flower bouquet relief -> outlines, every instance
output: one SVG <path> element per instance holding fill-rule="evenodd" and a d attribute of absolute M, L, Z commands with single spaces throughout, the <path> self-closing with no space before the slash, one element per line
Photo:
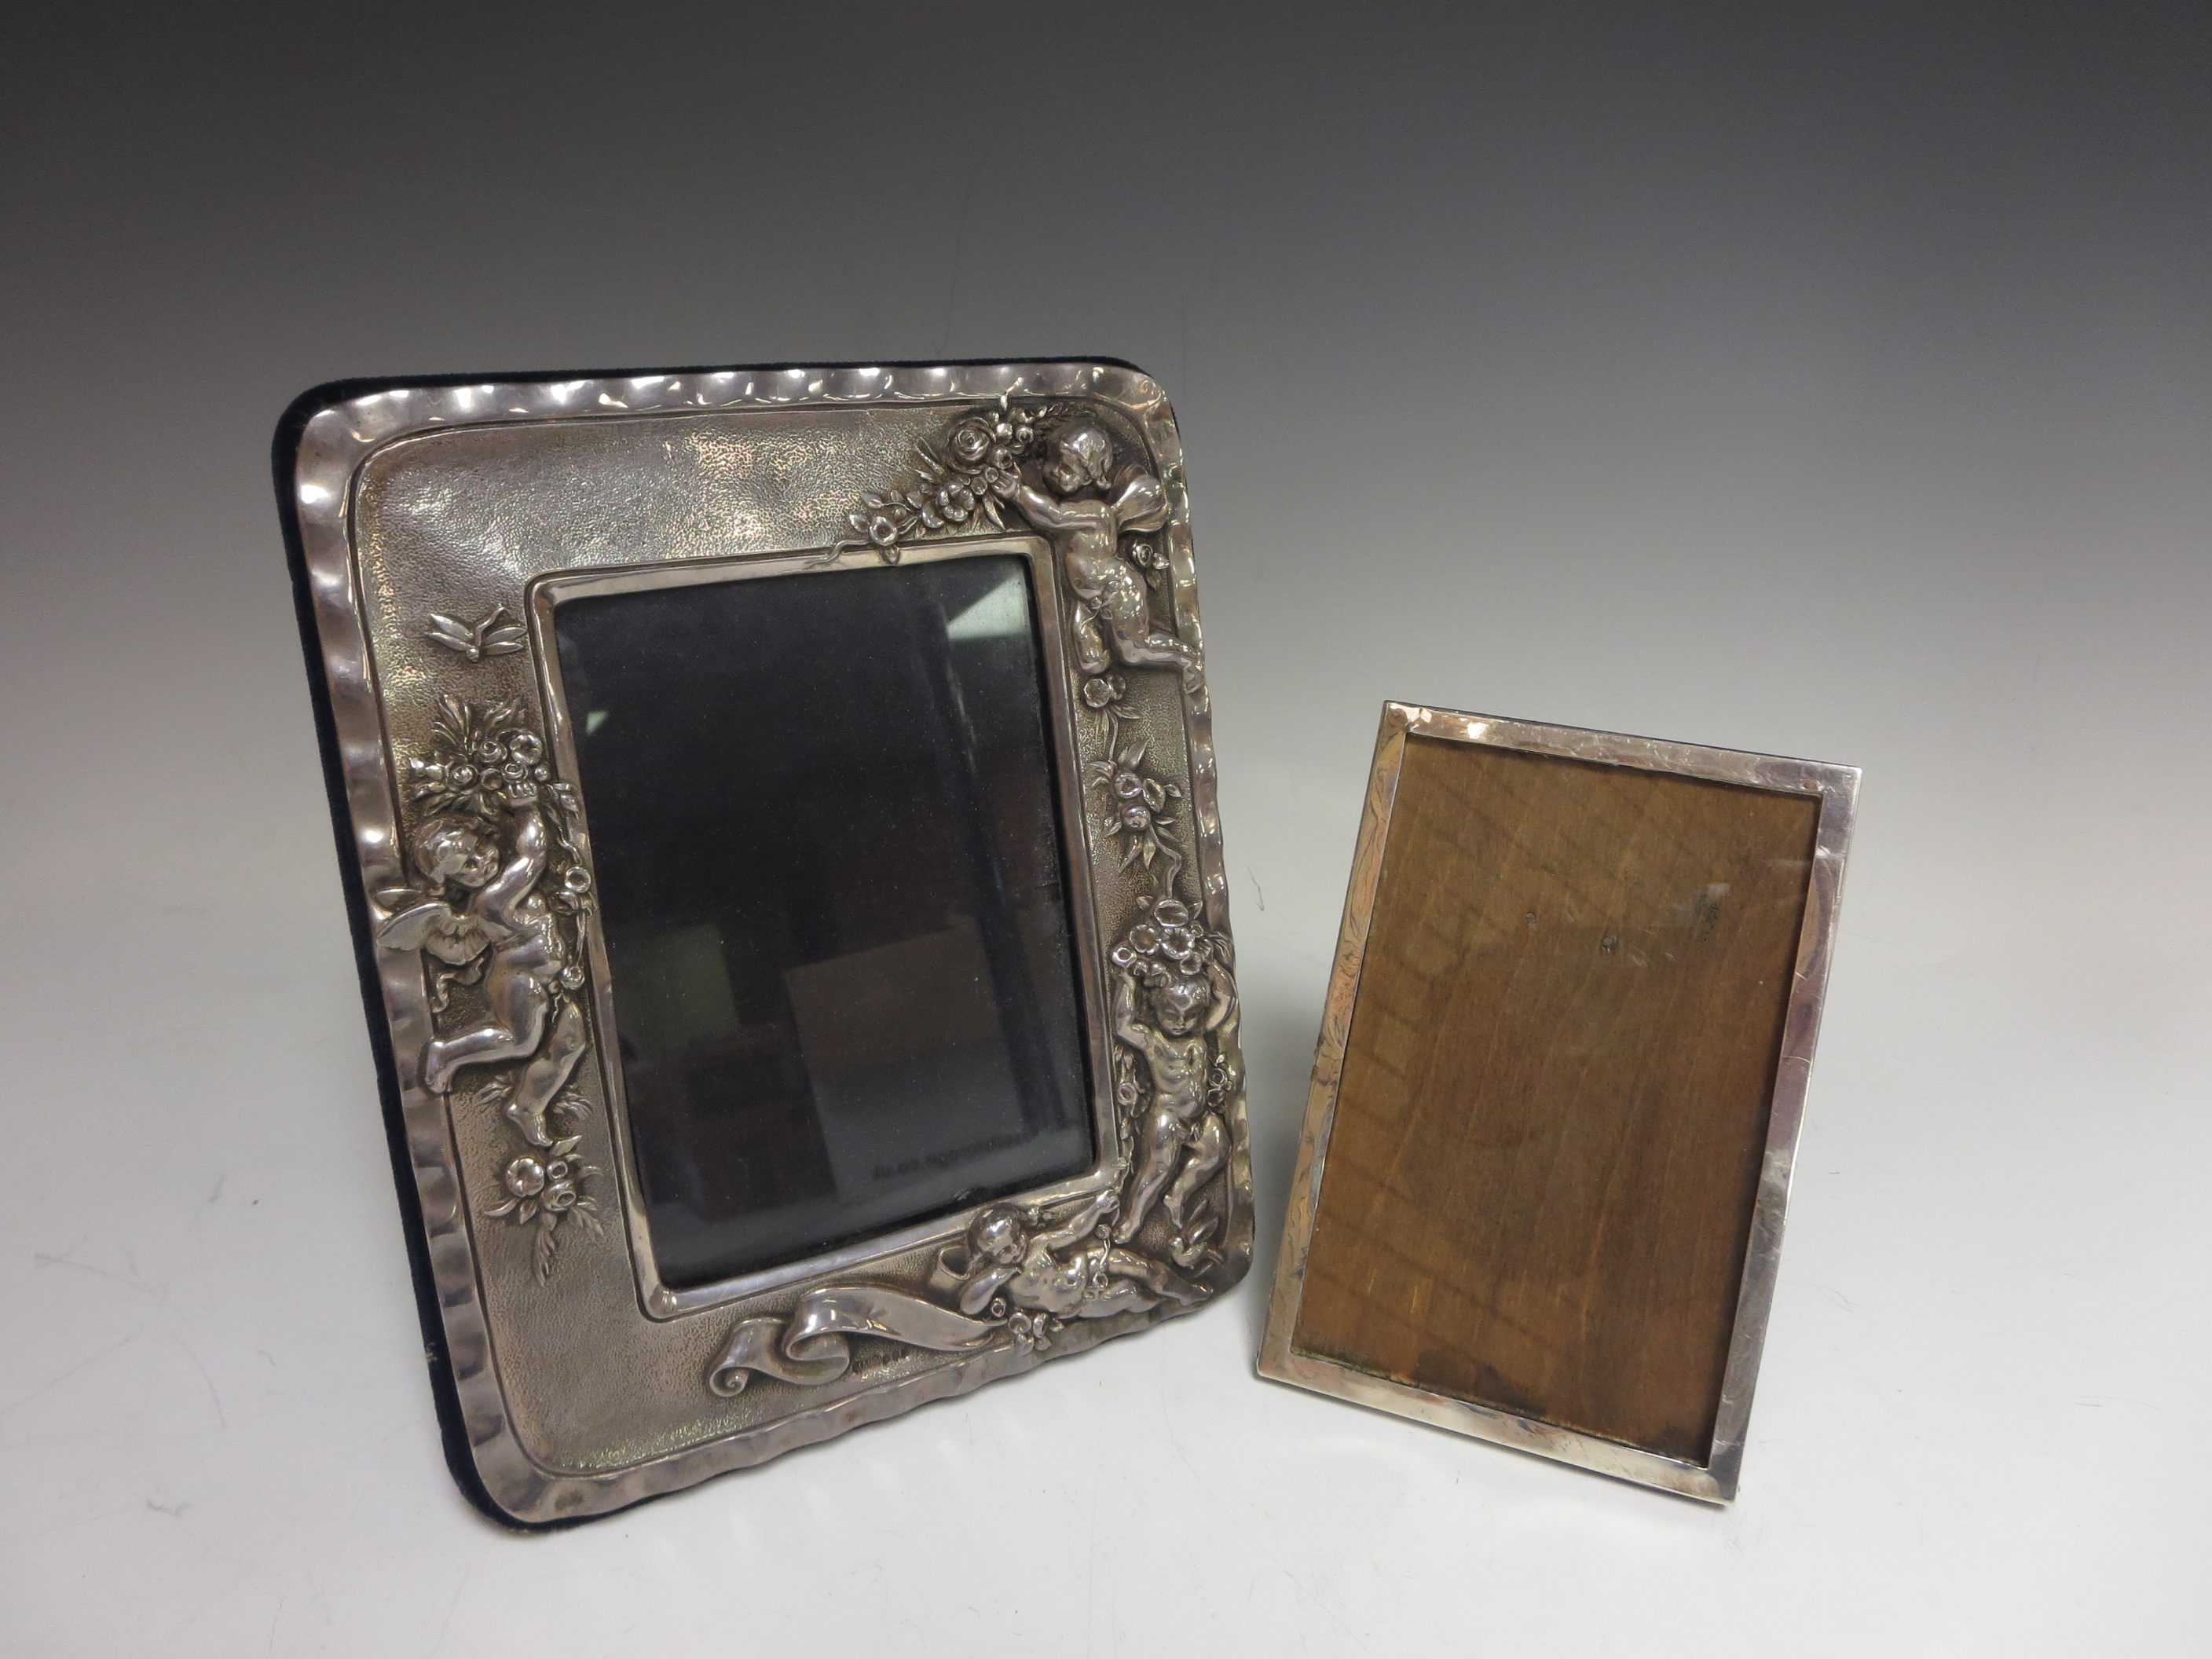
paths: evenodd
<path fill-rule="evenodd" d="M 1090 685 L 1109 687 L 1103 702 L 1109 720 L 1109 757 L 1085 763 L 1085 788 L 1101 792 L 1106 812 L 1103 821 L 1107 835 L 1122 842 L 1121 869 L 1140 865 L 1147 874 L 1155 876 L 1158 892 L 1171 895 L 1185 855 L 1175 835 L 1176 819 L 1167 809 L 1184 795 L 1179 785 L 1153 776 L 1146 766 L 1151 739 L 1142 732 L 1137 715 L 1117 707 L 1120 676 L 1095 678 L 1085 689 L 1084 702 L 1096 708 Z"/>
<path fill-rule="evenodd" d="M 489 1218 L 512 1218 L 516 1225 L 537 1224 L 538 1231 L 532 1250 L 534 1273 L 541 1282 L 549 1279 L 562 1234 L 562 1224 L 572 1221 L 595 1239 L 603 1232 L 598 1202 L 586 1188 L 586 1179 L 600 1173 L 598 1166 L 585 1163 L 580 1154 L 580 1134 L 569 1134 L 555 1139 L 549 1146 L 515 1157 L 506 1166 L 492 1202 L 481 1212 Z M 550 1113 L 578 1117 L 589 1112 L 588 1103 L 572 1092 L 556 1100 Z M 501 1108 L 509 1090 L 503 1079 L 477 1091 L 477 1103 Z"/>
<path fill-rule="evenodd" d="M 1039 431 L 1032 415 L 1013 409 L 1010 398 L 1002 393 L 994 409 L 963 417 L 938 441 L 917 441 L 908 476 L 890 489 L 866 492 L 847 520 L 855 536 L 840 544 L 832 556 L 872 547 L 889 563 L 897 563 L 904 543 L 927 538 L 1005 529 L 1001 495 L 1018 483 L 1020 462 L 1034 447 Z"/>

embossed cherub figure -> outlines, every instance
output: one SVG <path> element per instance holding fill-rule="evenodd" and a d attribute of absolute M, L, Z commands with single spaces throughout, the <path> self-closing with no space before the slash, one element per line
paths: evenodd
<path fill-rule="evenodd" d="M 1196 690 L 1201 672 L 1200 652 L 1172 634 L 1153 629 L 1145 582 L 1118 550 L 1122 532 L 1158 529 L 1168 520 L 1169 506 L 1162 482 L 1133 464 L 1115 471 L 1113 441 L 1101 424 L 1077 417 L 1065 422 L 1045 436 L 1040 489 L 1021 477 L 1009 477 L 994 487 L 1050 542 L 1078 598 L 1072 620 L 1079 667 L 1086 676 L 1104 673 L 1115 659 L 1131 667 L 1171 667 L 1180 670 L 1186 690 Z"/>
<path fill-rule="evenodd" d="M 536 890 L 548 864 L 549 834 L 536 783 L 526 779 L 507 785 L 501 796 L 514 818 L 514 853 L 503 864 L 489 826 L 467 816 L 435 817 L 418 828 L 410 844 L 417 867 L 429 883 L 429 896 L 393 915 L 379 931 L 379 944 L 393 950 L 419 950 L 456 968 L 473 968 L 483 957 L 482 982 L 487 1018 L 483 1025 L 426 1043 L 419 1067 L 422 1085 L 433 1094 L 447 1093 L 461 1068 L 528 1059 L 505 1107 L 506 1115 L 533 1145 L 550 1146 L 545 1109 L 566 1083 L 585 1046 L 584 1020 L 574 1003 L 557 994 L 570 963 L 551 908 Z M 456 886 L 467 895 L 457 909 L 447 898 Z"/>
<path fill-rule="evenodd" d="M 1219 967 L 1209 964 L 1202 975 L 1176 973 L 1151 991 L 1152 1024 L 1140 1018 L 1136 976 L 1125 969 L 1117 979 L 1114 1006 L 1115 1034 L 1143 1058 L 1152 1079 L 1149 1097 L 1137 1112 L 1134 1178 L 1130 1204 L 1114 1232 L 1117 1241 L 1132 1240 L 1164 1191 L 1164 1208 L 1178 1236 L 1184 1231 L 1188 1205 L 1225 1160 L 1228 1133 L 1219 1114 L 1209 1109 L 1206 1094 L 1210 1055 L 1209 1035 L 1227 1020 L 1234 1007 L 1234 991 Z"/>
<path fill-rule="evenodd" d="M 1205 1294 L 1167 1267 L 1110 1242 L 1102 1231 L 1119 1205 L 1111 1191 L 1098 1194 L 1059 1226 L 1044 1230 L 1034 1216 L 1012 1205 L 994 1205 L 975 1217 L 969 1233 L 969 1259 L 957 1294 L 959 1310 L 971 1318 L 983 1316 L 997 1297 L 1030 1313 L 1065 1319 L 1099 1319 L 1126 1312 L 1145 1312 L 1168 1300 L 1190 1304 Z"/>

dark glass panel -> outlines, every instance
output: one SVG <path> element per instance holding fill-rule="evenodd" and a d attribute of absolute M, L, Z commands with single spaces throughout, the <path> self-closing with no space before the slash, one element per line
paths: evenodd
<path fill-rule="evenodd" d="M 558 649 L 592 836 L 633 1137 L 660 1275 L 675 1287 L 708 1283 L 1081 1170 L 1094 1160 L 1039 650 L 1024 562 L 995 556 L 675 587 L 569 601 L 556 613 Z"/>

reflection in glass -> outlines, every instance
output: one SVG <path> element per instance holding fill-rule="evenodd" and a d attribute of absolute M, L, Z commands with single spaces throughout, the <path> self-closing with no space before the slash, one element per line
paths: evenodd
<path fill-rule="evenodd" d="M 1024 561 L 994 556 L 669 588 L 572 600 L 556 611 L 559 657 L 590 828 L 634 1146 L 661 1279 L 675 1287 L 708 1283 L 1086 1169 L 1094 1161 L 1040 657 Z"/>

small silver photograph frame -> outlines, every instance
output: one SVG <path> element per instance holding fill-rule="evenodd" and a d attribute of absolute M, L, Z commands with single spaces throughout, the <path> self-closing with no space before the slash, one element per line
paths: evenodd
<path fill-rule="evenodd" d="M 1252 1216 L 1236 985 L 1182 441 L 1161 387 L 1129 364 L 1087 361 L 752 368 L 331 384 L 297 399 L 277 430 L 275 468 L 353 931 L 448 1461 L 465 1492 L 495 1519 L 528 1528 L 595 1517 L 1074 1353 L 1218 1300 L 1249 1265 Z M 608 878 L 639 815 L 593 784 L 569 627 L 612 603 L 782 605 L 784 617 L 846 615 L 861 577 L 983 595 L 930 639 L 1028 641 L 1040 717 L 1026 717 L 1043 759 L 1004 764 L 972 802 L 974 830 L 930 830 L 947 867 L 1005 872 L 969 844 L 987 830 L 1046 845 L 1015 927 L 956 915 L 943 931 L 816 961 L 792 945 L 787 1047 L 801 1057 L 903 1041 L 917 1069 L 1000 1045 L 1046 1054 L 1079 1097 L 1054 1146 L 1083 1145 L 1081 1165 L 1012 1176 L 988 1138 L 953 1150 L 996 1176 L 840 1236 L 837 1187 L 804 1249 L 738 1269 L 669 1271 L 635 1098 L 659 960 L 617 939 Z M 983 986 L 966 1048 L 866 992 L 921 980 Z M 1047 1002 L 1065 983 L 1073 1016 L 1059 1048 L 1006 1016 L 1006 962 L 1036 963 Z M 762 754 L 803 755 L 866 718 L 811 707 L 756 738 Z M 906 845 L 863 823 L 848 840 L 805 850 L 836 874 L 848 842 L 896 862 Z M 929 715 L 963 732 L 989 724 L 971 678 Z M 680 860 L 703 880 L 742 854 L 702 836 Z M 702 656 L 710 667 L 768 653 L 776 640 L 756 633 Z M 920 1182 L 954 1157 L 924 1146 L 891 1173 Z M 888 1118 L 902 1134 L 939 1107 Z M 837 702 L 837 664 L 813 667 Z"/>
<path fill-rule="evenodd" d="M 1580 1468 L 1711 1503 L 1729 1504 L 1736 1495 L 1753 1393 L 1773 1297 L 1784 1214 L 1827 975 L 1859 774 L 1852 768 L 1391 702 L 1384 708 L 1327 1000 L 1258 1369 L 1265 1377 Z M 1446 1392 L 1302 1348 L 1301 1313 L 1355 1022 L 1408 742 L 1426 739 L 1716 783 L 1817 802 L 1802 915 L 1782 1008 L 1761 1150 L 1754 1146 L 1749 1219 L 1725 1338 L 1725 1353 L 1707 1457 L 1670 1455 L 1475 1397 L 1474 1391 Z M 1465 1155 L 1457 1146 L 1431 1144 L 1411 1152 L 1444 1162 Z"/>

